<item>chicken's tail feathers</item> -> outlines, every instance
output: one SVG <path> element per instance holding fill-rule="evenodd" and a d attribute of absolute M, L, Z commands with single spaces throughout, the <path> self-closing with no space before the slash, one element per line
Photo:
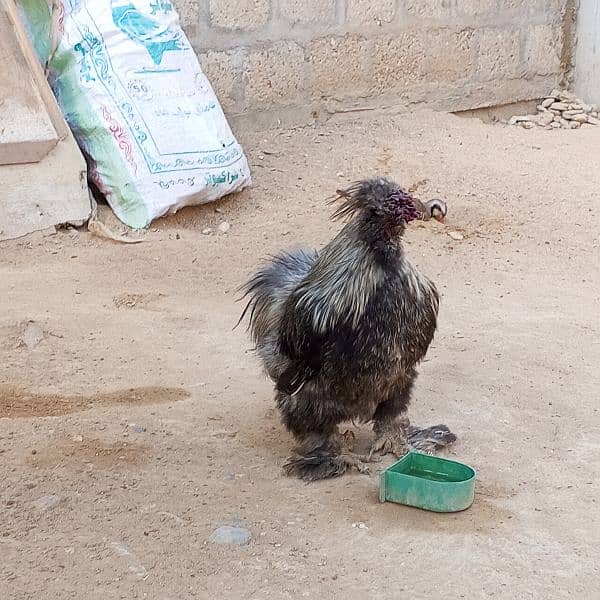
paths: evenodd
<path fill-rule="evenodd" d="M 420 428 L 412 426 L 409 427 L 408 437 L 409 445 L 414 449 L 418 451 L 429 453 L 454 443 L 457 439 L 456 435 L 444 424 L 424 428 Z"/>
<path fill-rule="evenodd" d="M 273 327 L 278 326 L 279 319 L 284 304 L 291 292 L 309 272 L 317 257 L 316 251 L 299 250 L 286 252 L 273 257 L 247 282 L 239 289 L 243 294 L 241 299 L 250 297 L 236 326 L 236 328 L 249 313 L 249 327 L 255 342 L 264 337 Z"/>

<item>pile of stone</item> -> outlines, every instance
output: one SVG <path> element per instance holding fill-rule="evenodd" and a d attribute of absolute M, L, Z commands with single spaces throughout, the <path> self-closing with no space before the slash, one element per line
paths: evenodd
<path fill-rule="evenodd" d="M 553 129 L 577 129 L 584 125 L 600 125 L 599 110 L 597 105 L 584 103 L 574 94 L 568 91 L 555 89 L 537 106 L 537 114 L 533 115 L 514 116 L 508 121 L 509 125 L 517 125 L 529 130 L 535 127 L 540 127 L 548 130 Z"/>

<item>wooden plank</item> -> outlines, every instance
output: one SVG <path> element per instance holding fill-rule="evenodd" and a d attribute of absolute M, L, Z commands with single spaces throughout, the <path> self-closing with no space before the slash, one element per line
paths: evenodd
<path fill-rule="evenodd" d="M 13 164 L 37 162 L 43 159 L 66 133 L 66 125 L 29 40 L 20 20 L 13 0 L 0 0 L 0 164 Z"/>
<path fill-rule="evenodd" d="M 0 0 L 0 240 L 11 239 L 62 224 L 87 220 L 91 209 L 87 184 L 86 163 L 64 119 L 47 81 L 34 49 L 20 20 L 14 0 Z M 2 165 L 3 160 L 9 163 Z"/>
<path fill-rule="evenodd" d="M 21 49 L 29 67 L 32 75 L 37 84 L 39 93 L 45 104 L 49 116 L 60 139 L 64 139 L 69 134 L 69 130 L 57 101 L 47 81 L 46 76 L 34 48 L 24 27 L 20 19 L 17 7 L 14 0 L 0 0 L 3 4 L 14 28 L 15 34 L 19 42 Z M 53 13 L 53 21 L 57 20 L 57 13 Z"/>

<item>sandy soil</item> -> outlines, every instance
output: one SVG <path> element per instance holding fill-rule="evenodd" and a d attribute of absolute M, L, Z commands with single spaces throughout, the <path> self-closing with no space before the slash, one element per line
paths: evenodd
<path fill-rule="evenodd" d="M 600 555 L 600 416 L 598 412 L 600 348 L 600 213 L 599 128 L 576 131 L 527 131 L 439 114 L 425 114 L 241 136 L 253 165 L 255 188 L 218 205 L 186 210 L 155 225 L 140 245 L 118 245 L 75 230 L 0 244 L 0 597 L 4 599 L 111 599 L 412 598 L 591 598 L 598 590 Z M 468 512 L 440 516 L 377 501 L 377 472 L 308 485 L 282 476 L 281 467 L 291 448 L 243 329 L 231 331 L 241 310 L 234 291 L 265 254 L 300 243 L 322 246 L 340 226 L 327 220 L 331 209 L 324 201 L 340 184 L 374 173 L 389 173 L 406 186 L 422 181 L 419 195 L 447 197 L 451 212 L 446 228 L 436 223 L 414 225 L 407 236 L 408 253 L 443 291 L 439 333 L 423 367 L 410 418 L 419 425 L 446 422 L 461 438 L 449 454 L 476 466 L 479 476 L 476 501 Z M 214 529 L 222 524 L 247 526 L 254 538 L 246 547 L 219 546 L 208 541 Z M 45 333 L 41 343 L 28 348 L 19 339 L 30 320 Z M 222 220 L 232 225 L 227 234 L 215 232 Z M 365 427 L 357 433 L 366 444 L 369 432 Z M 454 240 L 447 232 L 460 231 L 465 239 Z"/>

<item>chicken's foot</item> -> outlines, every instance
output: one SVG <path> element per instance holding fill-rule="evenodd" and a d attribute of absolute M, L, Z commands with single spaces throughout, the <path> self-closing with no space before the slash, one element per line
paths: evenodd
<path fill-rule="evenodd" d="M 354 468 L 360 473 L 369 475 L 371 472 L 368 463 L 380 462 L 380 458 L 376 456 L 356 454 L 352 453 L 346 453 L 339 455 L 341 462 L 342 460 L 348 469 Z"/>
<path fill-rule="evenodd" d="M 409 451 L 408 436 L 408 429 L 409 423 L 407 417 L 401 417 L 390 422 L 384 423 L 376 423 L 374 428 L 376 437 L 370 449 L 368 457 L 372 459 L 374 455 L 378 455 L 383 456 L 387 454 L 392 454 L 398 458 L 402 457 Z"/>

